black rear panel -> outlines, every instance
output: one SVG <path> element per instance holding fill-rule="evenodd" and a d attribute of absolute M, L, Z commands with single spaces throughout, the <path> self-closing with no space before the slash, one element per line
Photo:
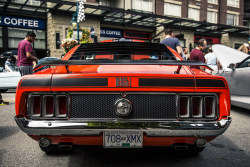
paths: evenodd
<path fill-rule="evenodd" d="M 132 111 L 127 118 L 132 119 L 176 119 L 176 95 L 164 94 L 129 94 L 125 97 L 132 102 Z M 71 118 L 96 118 L 100 119 L 105 118 L 120 118 L 115 111 L 115 101 L 121 98 L 121 94 L 73 94 L 71 97 Z"/>

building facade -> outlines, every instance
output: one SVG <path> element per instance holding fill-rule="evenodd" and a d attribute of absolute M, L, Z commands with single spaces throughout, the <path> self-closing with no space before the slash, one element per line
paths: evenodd
<path fill-rule="evenodd" d="M 14 10 L 20 6 L 19 11 L 23 8 L 23 2 L 25 1 L 19 0 L 15 0 L 13 5 L 11 5 L 7 3 L 9 1 L 4 1 L 0 2 L 0 53 L 12 50 L 16 50 L 19 42 L 24 39 L 28 31 L 33 31 L 35 32 L 37 37 L 35 41 L 32 45 L 38 56 L 40 58 L 44 57 L 45 54 L 46 56 L 47 46 L 47 26 L 46 15 L 31 15 L 20 12 L 20 13 Z M 26 8 L 34 8 L 38 6 L 39 6 L 40 2 L 34 1 L 27 1 L 26 4 L 28 7 Z"/>
<path fill-rule="evenodd" d="M 244 17 L 243 24 L 243 25 L 249 28 L 250 29 L 250 1 L 249 0 L 245 0 L 244 3 L 244 15 L 243 19 Z M 250 35 L 249 36 L 248 41 L 250 45 Z M 249 30 L 249 35 L 250 33 L 250 32 Z"/>
<path fill-rule="evenodd" d="M 239 26 L 243 26 L 244 4 L 244 0 L 158 0 L 156 6 L 157 10 L 157 14 L 162 15 L 171 15 L 177 17 L 192 19 L 197 21 L 217 24 L 226 25 L 230 25 L 238 27 Z M 194 43 L 194 46 L 201 37 L 206 38 L 209 45 L 221 43 L 228 46 L 233 48 L 237 48 L 242 44 L 247 42 L 247 33 L 243 35 L 236 32 L 230 32 L 230 29 L 226 30 L 222 33 L 212 33 L 219 29 L 213 30 L 207 32 L 197 31 L 192 31 L 193 35 L 193 42 L 189 32 L 184 32 L 179 30 L 182 35 L 180 36 L 185 38 L 182 43 L 186 43 L 185 46 L 186 47 L 192 48 L 191 44 Z M 165 38 L 162 33 L 160 39 Z"/>
<path fill-rule="evenodd" d="M 244 14 L 245 5 L 244 0 L 86 0 L 85 5 L 85 20 L 80 22 L 80 37 L 81 35 L 81 29 L 85 29 L 90 30 L 94 27 L 94 40 L 97 42 L 109 39 L 120 38 L 128 38 L 137 39 L 149 42 L 159 42 L 165 38 L 164 31 L 167 28 L 172 28 L 178 39 L 180 40 L 182 47 L 186 47 L 190 50 L 195 47 L 197 41 L 201 38 L 206 38 L 209 45 L 220 43 L 231 47 L 236 48 L 244 43 L 248 42 L 248 28 L 242 25 L 246 26 Z M 28 30 L 33 30 L 38 34 L 38 38 L 34 44 L 34 50 L 41 50 L 41 57 L 47 56 L 60 57 L 64 52 L 61 46 L 61 41 L 66 38 L 68 29 L 74 29 L 73 38 L 77 39 L 77 27 L 72 26 L 72 17 L 76 10 L 76 0 L 69 1 L 63 0 L 14 0 L 8 1 L 0 2 L 0 14 L 1 18 L 0 29 L 0 52 L 17 48 L 18 41 L 24 38 L 24 34 L 19 34 L 20 38 L 13 31 L 19 31 L 24 32 Z M 2 23 L 4 17 L 10 17 L 18 20 L 20 16 L 23 19 L 29 19 L 35 21 L 44 21 L 45 28 L 37 27 L 28 27 L 22 26 L 16 27 L 12 24 L 7 25 Z M 11 43 L 12 36 L 14 36 L 14 42 Z"/>

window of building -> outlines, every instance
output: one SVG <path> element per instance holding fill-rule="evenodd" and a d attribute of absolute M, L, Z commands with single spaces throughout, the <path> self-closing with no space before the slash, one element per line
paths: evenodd
<path fill-rule="evenodd" d="M 206 2 L 213 4 L 218 4 L 218 0 L 209 0 Z"/>
<path fill-rule="evenodd" d="M 207 14 L 207 22 L 213 23 L 217 23 L 217 12 L 208 11 Z"/>
<path fill-rule="evenodd" d="M 227 24 L 230 25 L 238 25 L 239 16 L 235 14 L 227 14 Z"/>
<path fill-rule="evenodd" d="M 132 9 L 145 11 L 149 12 L 153 12 L 153 0 L 133 0 L 132 7 Z"/>
<path fill-rule="evenodd" d="M 45 47 L 46 44 L 45 39 L 45 31 L 43 30 L 36 30 L 34 31 L 36 34 L 36 38 L 34 42 L 34 48 L 37 49 L 46 49 L 46 45 Z"/>
<path fill-rule="evenodd" d="M 78 40 L 77 39 L 77 29 L 74 29 L 73 32 L 72 39 Z M 79 30 L 79 41 L 81 39 L 82 35 L 82 30 Z M 65 36 L 67 36 L 67 30 L 69 29 L 65 29 L 66 31 L 65 32 Z"/>
<path fill-rule="evenodd" d="M 188 18 L 194 19 L 195 20 L 200 21 L 200 10 L 198 9 L 193 8 L 189 8 L 188 11 Z"/>
<path fill-rule="evenodd" d="M 174 4 L 170 3 L 165 3 L 164 6 L 164 15 L 169 15 L 181 17 L 181 5 Z"/>
<path fill-rule="evenodd" d="M 227 6 L 238 7 L 239 7 L 239 1 L 241 0 L 227 0 Z"/>
<path fill-rule="evenodd" d="M 18 43 L 25 38 L 28 31 L 29 31 L 28 29 L 12 28 L 9 27 L 8 30 L 8 44 L 9 48 L 18 48 Z"/>
<path fill-rule="evenodd" d="M 8 44 L 9 48 L 15 49 L 18 48 L 18 43 L 25 38 L 28 31 L 32 31 L 30 29 L 26 29 L 14 28 L 9 27 L 8 30 Z M 32 30 L 35 32 L 36 36 L 36 38 L 33 44 L 34 45 L 34 49 L 46 49 L 45 32 L 44 30 Z"/>
<path fill-rule="evenodd" d="M 41 2 L 37 0 L 31 0 L 27 1 L 27 4 L 26 1 L 27 0 L 13 0 L 17 3 L 25 4 L 26 3 L 27 5 L 40 6 Z"/>
<path fill-rule="evenodd" d="M 76 40 L 77 40 L 78 36 L 77 38 L 77 30 L 73 30 L 73 33 L 72 38 Z M 82 30 L 79 30 L 79 39 L 81 39 L 82 35 Z"/>

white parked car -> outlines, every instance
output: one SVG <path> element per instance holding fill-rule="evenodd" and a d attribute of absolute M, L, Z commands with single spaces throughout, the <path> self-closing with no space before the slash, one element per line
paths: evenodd
<path fill-rule="evenodd" d="M 7 65 L 3 66 L 4 65 L 0 66 L 0 88 L 1 92 L 5 92 L 9 89 L 13 89 L 13 88 L 15 89 L 16 88 L 21 77 L 20 72 L 19 72 L 17 67 L 15 66 L 9 66 Z"/>

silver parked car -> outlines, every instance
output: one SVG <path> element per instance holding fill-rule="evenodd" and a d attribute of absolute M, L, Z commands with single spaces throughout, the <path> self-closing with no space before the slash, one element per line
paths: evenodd
<path fill-rule="evenodd" d="M 250 55 L 244 53 L 234 49 L 221 45 L 213 45 L 212 48 L 222 66 L 222 70 L 218 75 L 225 77 L 229 85 L 230 92 L 231 96 L 231 104 L 235 106 L 244 107 L 242 108 L 250 109 Z"/>

